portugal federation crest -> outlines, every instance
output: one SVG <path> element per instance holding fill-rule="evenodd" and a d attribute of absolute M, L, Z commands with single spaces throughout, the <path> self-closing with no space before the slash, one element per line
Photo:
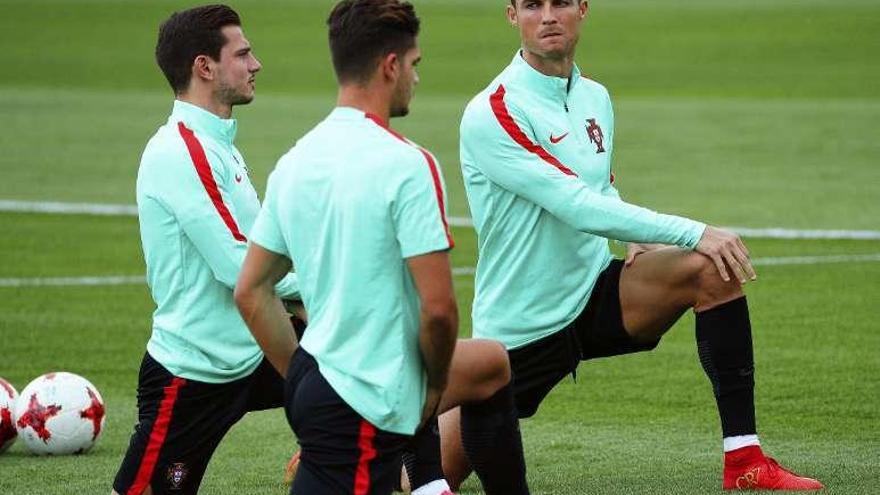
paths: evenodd
<path fill-rule="evenodd" d="M 169 468 L 167 474 L 167 479 L 170 485 L 171 490 L 180 490 L 188 473 L 188 471 L 184 463 L 174 463 Z"/>
<path fill-rule="evenodd" d="M 595 117 L 587 119 L 586 131 L 589 139 L 596 147 L 596 152 L 597 154 L 606 152 L 603 145 L 604 138 L 602 129 L 597 123 Z"/>

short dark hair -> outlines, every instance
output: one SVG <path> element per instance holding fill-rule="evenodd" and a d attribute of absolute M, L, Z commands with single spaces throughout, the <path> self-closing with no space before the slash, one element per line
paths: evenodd
<path fill-rule="evenodd" d="M 339 83 L 364 82 L 370 77 L 374 70 L 377 59 L 391 53 L 402 55 L 415 46 L 415 40 L 419 32 L 420 22 L 411 3 L 399 0 L 343 0 L 334 7 L 327 21 L 329 29 L 329 41 L 333 64 Z"/>
<path fill-rule="evenodd" d="M 516 7 L 517 0 L 510 0 L 511 6 L 513 6 L 515 9 Z M 585 0 L 577 0 L 578 2 L 579 3 Z"/>
<path fill-rule="evenodd" d="M 174 13 L 160 25 L 155 54 L 158 64 L 175 93 L 179 94 L 187 89 L 191 80 L 193 61 L 200 55 L 205 55 L 219 61 L 221 49 L 228 41 L 220 30 L 228 25 L 241 26 L 240 17 L 233 9 L 225 5 L 216 4 L 197 7 Z"/>

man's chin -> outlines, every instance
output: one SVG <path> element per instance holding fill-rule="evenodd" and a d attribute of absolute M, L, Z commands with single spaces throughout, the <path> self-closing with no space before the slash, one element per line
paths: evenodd
<path fill-rule="evenodd" d="M 543 43 L 539 45 L 537 52 L 542 58 L 554 60 L 567 58 L 571 53 L 570 44 L 559 41 L 552 41 L 554 42 Z"/>
<path fill-rule="evenodd" d="M 232 99 L 231 105 L 235 106 L 236 105 L 246 105 L 252 102 L 255 97 L 255 93 L 248 94 L 242 94 L 236 95 L 236 97 Z"/>
<path fill-rule="evenodd" d="M 400 117 L 404 117 L 408 115 L 409 114 L 409 110 L 408 106 L 406 107 L 396 108 L 392 108 L 390 113 L 390 117 L 393 118 Z"/>

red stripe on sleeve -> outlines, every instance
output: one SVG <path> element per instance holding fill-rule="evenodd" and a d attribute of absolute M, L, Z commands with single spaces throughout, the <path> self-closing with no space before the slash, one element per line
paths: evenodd
<path fill-rule="evenodd" d="M 200 180 L 209 196 L 215 208 L 230 231 L 233 237 L 238 241 L 247 242 L 246 238 L 240 231 L 233 217 L 224 202 L 212 173 L 204 150 L 194 133 L 181 122 L 178 122 L 178 129 L 185 143 Z"/>
<path fill-rule="evenodd" d="M 373 442 L 376 435 L 376 428 L 365 420 L 361 421 L 358 443 L 358 447 L 360 451 L 360 455 L 355 475 L 354 486 L 354 495 L 367 495 L 370 491 L 370 482 L 369 463 L 377 456 L 377 452 L 374 447 Z"/>
<path fill-rule="evenodd" d="M 179 390 L 186 382 L 184 378 L 174 377 L 170 385 L 165 388 L 163 398 L 159 406 L 159 410 L 151 431 L 148 443 L 142 458 L 134 482 L 125 495 L 141 495 L 149 486 L 160 452 L 165 440 Z"/>
<path fill-rule="evenodd" d="M 490 99 L 491 107 L 496 118 L 500 124 L 511 138 L 518 144 L 526 150 L 538 156 L 546 162 L 555 167 L 566 175 L 577 176 L 573 171 L 566 167 L 556 158 L 549 153 L 541 146 L 532 142 L 524 132 L 519 127 L 510 114 L 505 104 L 504 99 L 506 91 L 503 85 L 500 85 L 497 91 L 491 95 Z"/>
<path fill-rule="evenodd" d="M 454 247 L 455 244 L 450 232 L 445 212 L 443 193 L 439 172 L 435 161 L 430 153 L 423 149 L 419 148 L 419 149 L 427 161 L 433 179 L 436 198 L 439 206 L 440 215 L 450 250 Z"/>
<path fill-rule="evenodd" d="M 432 155 L 426 150 L 420 147 L 415 146 L 403 136 L 392 129 L 377 115 L 370 113 L 366 113 L 366 117 L 374 122 L 398 139 L 411 146 L 415 147 L 422 153 L 425 158 L 431 173 L 434 184 L 435 193 L 438 203 L 441 219 L 449 246 L 451 250 L 455 245 L 454 240 L 451 234 L 446 216 L 442 185 L 438 168 Z"/>

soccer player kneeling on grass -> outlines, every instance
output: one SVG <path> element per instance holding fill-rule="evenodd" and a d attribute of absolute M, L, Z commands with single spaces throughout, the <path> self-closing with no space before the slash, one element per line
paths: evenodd
<path fill-rule="evenodd" d="M 149 287 L 157 307 L 153 315 L 152 333 L 141 365 L 138 386 L 138 423 L 113 484 L 115 494 L 196 494 L 212 454 L 226 432 L 247 412 L 282 406 L 284 380 L 268 362 L 237 311 L 233 301 L 233 289 L 247 250 L 246 236 L 260 208 L 244 159 L 233 144 L 237 123 L 231 119 L 233 105 L 248 104 L 254 97 L 254 77 L 261 67 L 241 29 L 238 13 L 223 5 L 211 5 L 174 13 L 160 28 L 155 59 L 171 85 L 176 98 L 169 121 L 156 132 L 143 153 L 137 179 L 137 205 Z M 298 293 L 295 275 L 285 273 L 274 289 L 281 297 L 296 298 Z"/>
<path fill-rule="evenodd" d="M 522 45 L 507 68 L 467 105 L 461 124 L 461 163 L 469 202 L 480 241 L 473 315 L 474 335 L 504 342 L 510 354 L 517 409 L 522 418 L 532 416 L 550 390 L 583 360 L 650 350 L 687 309 L 695 310 L 697 348 L 701 364 L 711 382 L 720 415 L 724 452 L 724 489 L 822 489 L 820 482 L 793 474 L 762 453 L 756 431 L 754 403 L 753 355 L 749 313 L 741 285 L 755 277 L 746 247 L 735 234 L 681 217 L 661 214 L 623 202 L 613 184 L 611 157 L 614 146 L 613 116 L 608 92 L 602 85 L 582 76 L 573 60 L 581 26 L 588 10 L 586 0 L 513 0 L 507 10 L 509 22 L 519 30 Z M 444 439 L 444 469 L 455 486 L 467 472 L 467 462 L 457 446 L 458 421 L 454 412 L 440 420 Z M 611 259 L 608 238 L 631 242 L 625 261 Z"/>
<path fill-rule="evenodd" d="M 235 301 L 254 336 L 276 369 L 286 375 L 286 413 L 301 446 L 300 462 L 290 491 L 297 495 L 390 494 L 399 476 L 401 459 L 417 430 L 437 436 L 430 424 L 436 413 L 461 405 L 463 443 L 488 495 L 522 495 L 528 493 L 518 422 L 514 411 L 508 359 L 502 346 L 495 342 L 475 340 L 456 342 L 458 319 L 448 252 L 454 246 L 445 216 L 445 197 L 439 168 L 433 155 L 392 130 L 388 118 L 406 115 L 418 76 L 414 66 L 421 60 L 417 40 L 419 21 L 411 4 L 397 0 L 344 0 L 334 8 L 328 21 L 331 53 L 339 85 L 338 106 L 280 159 L 268 182 L 266 200 L 251 232 L 251 243 L 235 293 Z M 274 289 L 289 268 L 295 265 L 310 323 L 299 345 Z M 435 473 L 420 473 L 418 493 L 450 493 L 438 465 Z"/>

